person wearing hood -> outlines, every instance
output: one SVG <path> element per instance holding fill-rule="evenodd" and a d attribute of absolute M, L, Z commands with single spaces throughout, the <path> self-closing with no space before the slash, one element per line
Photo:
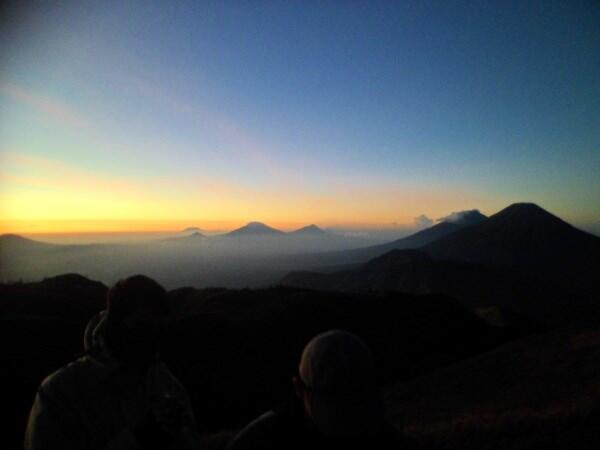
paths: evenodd
<path fill-rule="evenodd" d="M 187 391 L 158 358 L 158 347 L 168 311 L 167 295 L 163 287 L 148 277 L 137 275 L 117 282 L 107 293 L 107 309 L 90 320 L 84 335 L 85 354 L 49 376 L 41 383 L 31 410 L 25 435 L 25 450 L 63 449 L 67 450 L 176 449 L 198 449 L 199 443 L 195 421 Z"/>
<path fill-rule="evenodd" d="M 307 344 L 302 354 L 297 374 L 293 379 L 294 391 L 289 400 L 279 407 L 260 416 L 239 432 L 230 445 L 228 450 L 323 449 L 414 449 L 418 448 L 416 443 L 402 436 L 384 420 L 383 407 L 377 387 L 372 355 L 369 348 L 360 338 L 348 332 L 340 330 L 332 330 L 316 336 Z"/>

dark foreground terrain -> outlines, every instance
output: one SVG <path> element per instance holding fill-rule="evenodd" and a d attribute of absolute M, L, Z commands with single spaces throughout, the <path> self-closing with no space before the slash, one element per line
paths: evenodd
<path fill-rule="evenodd" d="M 163 349 L 164 358 L 188 389 L 208 448 L 222 448 L 235 430 L 261 412 L 283 400 L 290 393 L 290 382 L 303 346 L 315 333 L 332 328 L 346 328 L 362 336 L 373 348 L 391 420 L 399 428 L 437 448 L 536 448 L 542 442 L 546 448 L 598 448 L 599 439 L 592 424 L 597 423 L 600 394 L 600 331 L 569 330 L 544 332 L 521 316 L 505 314 L 500 310 L 472 312 L 448 297 L 436 295 L 410 295 L 398 293 L 336 293 L 278 287 L 259 290 L 196 289 L 186 288 L 170 291 L 172 310 L 168 336 Z M 77 275 L 65 275 L 34 283 L 0 285 L 2 377 L 6 398 L 3 404 L 6 430 L 3 436 L 7 448 L 20 448 L 28 411 L 39 383 L 45 376 L 74 358 L 82 349 L 82 334 L 88 319 L 103 308 L 106 286 Z M 565 446 L 566 439 L 577 445 Z"/>

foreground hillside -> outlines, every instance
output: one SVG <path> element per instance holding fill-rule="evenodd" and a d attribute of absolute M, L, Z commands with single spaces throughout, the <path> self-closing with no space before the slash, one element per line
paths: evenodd
<path fill-rule="evenodd" d="M 574 330 L 534 335 L 508 344 L 484 354 L 455 364 L 407 383 L 400 383 L 387 387 L 385 396 L 390 418 L 395 425 L 414 437 L 438 449 L 595 449 L 600 448 L 600 434 L 598 430 L 600 417 L 600 329 L 587 330 Z"/>
<path fill-rule="evenodd" d="M 373 348 L 381 384 L 412 378 L 482 352 L 517 336 L 523 331 L 494 327 L 447 297 L 394 294 L 363 294 L 327 293 L 300 289 L 278 288 L 256 290 L 196 289 L 184 288 L 170 292 L 172 310 L 168 336 L 162 352 L 165 359 L 190 392 L 195 412 L 204 432 L 237 428 L 261 412 L 283 400 L 291 390 L 290 380 L 295 371 L 303 345 L 318 332 L 333 328 L 348 329 L 362 336 Z M 11 387 L 3 404 L 10 431 L 9 448 L 19 448 L 28 411 L 37 386 L 43 377 L 65 364 L 82 351 L 82 336 L 86 321 L 103 307 L 107 287 L 77 275 L 66 275 L 34 283 L 0 285 L 0 350 L 5 368 L 1 373 L 3 385 Z"/>

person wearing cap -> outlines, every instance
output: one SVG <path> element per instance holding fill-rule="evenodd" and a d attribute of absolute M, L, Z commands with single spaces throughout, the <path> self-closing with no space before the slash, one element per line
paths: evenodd
<path fill-rule="evenodd" d="M 187 391 L 158 358 L 159 343 L 168 310 L 167 292 L 152 279 L 141 275 L 136 275 L 120 281 L 108 291 L 107 308 L 89 321 L 84 337 L 85 354 L 49 376 L 40 385 L 31 410 L 25 435 L 25 450 L 62 449 L 66 450 L 175 449 L 198 449 L 199 440 Z"/>
<path fill-rule="evenodd" d="M 414 449 L 417 445 L 402 436 L 384 420 L 383 407 L 378 391 L 371 352 L 365 343 L 355 335 L 341 330 L 332 330 L 316 336 L 307 344 L 301 357 L 297 375 L 293 378 L 294 392 L 288 401 L 278 408 L 267 412 L 256 419 L 239 432 L 230 445 L 228 450 L 275 449 L 369 449 Z"/>

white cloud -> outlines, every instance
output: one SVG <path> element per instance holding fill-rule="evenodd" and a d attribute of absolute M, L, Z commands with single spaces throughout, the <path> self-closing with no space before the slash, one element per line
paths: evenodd
<path fill-rule="evenodd" d="M 415 225 L 419 228 L 426 228 L 431 226 L 434 222 L 431 218 L 427 217 L 424 213 L 419 216 L 414 218 Z"/>

